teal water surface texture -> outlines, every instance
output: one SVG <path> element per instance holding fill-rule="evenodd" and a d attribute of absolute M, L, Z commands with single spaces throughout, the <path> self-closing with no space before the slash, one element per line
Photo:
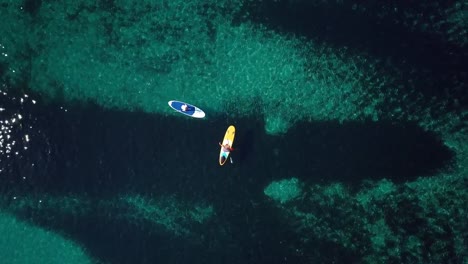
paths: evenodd
<path fill-rule="evenodd" d="M 468 263 L 468 51 L 468 1 L 418 1 L 284 0 L 106 0 L 100 1 L 0 0 L 0 211 L 0 262 L 8 264 L 45 263 L 80 263 L 101 264 L 128 263 L 255 264 L 294 263 Z M 232 152 L 223 167 L 219 165 L 220 142 L 231 124 L 237 128 Z M 176 112 L 167 103 L 175 99 L 201 108 L 207 116 L 198 119 Z"/>

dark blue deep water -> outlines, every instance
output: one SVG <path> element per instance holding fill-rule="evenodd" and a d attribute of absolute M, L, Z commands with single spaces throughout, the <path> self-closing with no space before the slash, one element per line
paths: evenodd
<path fill-rule="evenodd" d="M 296 256 L 282 244 L 294 245 L 298 239 L 288 231 L 288 226 L 277 219 L 277 215 L 263 196 L 263 188 L 272 181 L 281 179 L 286 175 L 293 175 L 306 183 L 319 184 L 342 182 L 357 187 L 367 180 L 379 180 L 385 178 L 401 183 L 432 173 L 448 164 L 454 156 L 435 135 L 423 131 L 414 124 L 394 124 L 387 122 L 354 123 L 318 122 L 298 124 L 282 137 L 265 135 L 261 119 L 232 119 L 225 115 L 202 121 L 177 116 L 167 117 L 136 112 L 108 111 L 94 105 L 77 105 L 64 109 L 57 105 L 45 105 L 40 102 L 23 112 L 35 126 L 30 136 L 36 139 L 23 156 L 10 160 L 6 169 L 10 179 L 1 187 L 5 193 L 10 187 L 21 192 L 51 193 L 57 195 L 77 194 L 98 201 L 117 194 L 131 192 L 146 195 L 175 195 L 187 201 L 203 200 L 213 205 L 217 216 L 209 223 L 214 228 L 199 231 L 204 237 L 191 238 L 199 241 L 172 238 L 169 234 L 150 232 L 143 227 L 136 227 L 125 221 L 112 221 L 100 212 L 75 219 L 70 216 L 55 215 L 52 224 L 48 217 L 34 216 L 41 225 L 63 231 L 84 244 L 93 255 L 113 263 L 152 263 L 159 260 L 168 263 L 295 263 L 304 261 L 304 255 Z M 226 127 L 232 123 L 237 127 L 235 150 L 232 154 L 234 163 L 221 168 L 217 162 L 218 144 Z M 323 258 L 334 259 L 337 249 L 327 244 Z M 27 184 L 22 183 L 22 177 L 28 177 Z M 349 259 L 346 253 L 337 259 Z M 31 215 L 20 215 L 27 218 Z"/>

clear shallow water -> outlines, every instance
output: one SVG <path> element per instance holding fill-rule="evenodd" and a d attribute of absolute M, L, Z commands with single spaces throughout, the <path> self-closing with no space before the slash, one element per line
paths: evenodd
<path fill-rule="evenodd" d="M 195 120 L 181 116 L 142 112 L 136 106 L 127 111 L 96 105 L 67 94 L 70 87 L 58 82 L 44 82 L 56 95 L 54 100 L 33 90 L 37 83 L 18 85 L 12 71 L 27 61 L 12 52 L 13 61 L 1 59 L 1 71 L 6 94 L 0 95 L 2 128 L 1 183 L 1 209 L 5 212 L 39 228 L 58 233 L 84 250 L 92 262 L 113 263 L 361 263 L 406 262 L 422 263 L 463 262 L 466 258 L 466 243 L 462 239 L 467 230 L 463 208 L 467 184 L 464 166 L 462 152 L 449 148 L 445 130 L 432 129 L 455 123 L 452 119 L 443 119 L 449 113 L 465 120 L 466 90 L 461 89 L 466 79 L 461 70 L 467 49 L 458 41 L 446 43 L 432 34 L 389 22 L 388 17 L 383 25 L 363 27 L 376 19 L 360 9 L 332 6 L 320 8 L 282 2 L 268 6 L 244 6 L 252 15 L 236 18 L 263 24 L 276 32 L 292 34 L 328 44 L 330 50 L 345 47 L 365 50 L 382 60 L 393 60 L 401 68 L 400 85 L 395 94 L 405 95 L 405 100 L 395 97 L 387 98 L 376 116 L 385 116 L 396 103 L 402 110 L 415 109 L 415 113 L 406 113 L 407 119 L 299 121 L 284 134 L 274 136 L 265 133 L 264 112 L 241 117 L 207 108 L 207 120 Z M 294 177 L 302 193 L 293 200 L 281 203 L 264 194 L 264 190 L 270 183 Z M 220 141 L 227 126 L 233 124 L 237 127 L 233 164 L 220 167 L 217 161 Z M 35 81 L 40 75 L 83 81 L 69 85 L 98 84 L 103 80 L 85 81 L 102 72 L 92 68 L 85 77 L 68 69 L 51 73 L 34 66 Z M 113 2 L 94 11 L 88 7 L 78 8 L 75 14 L 68 14 L 71 27 L 76 19 L 116 10 Z M 117 99 L 101 90 L 104 86 L 89 90 L 97 93 L 96 102 Z M 26 2 L 28 18 L 41 14 L 41 5 Z M 120 92 L 125 101 L 141 103 L 133 97 L 134 91 L 127 87 Z M 146 95 L 145 103 L 167 105 L 166 99 Z M 464 127 L 461 121 L 448 134 L 463 135 Z M 93 57 L 76 50 L 78 61 L 89 62 Z M 157 75 L 170 70 L 157 68 L 147 72 Z M 136 53 L 146 45 L 143 40 L 134 49 Z M 26 66 L 24 71 L 15 70 L 27 77 L 30 73 Z M 316 12 L 312 19 L 305 16 L 306 11 Z M 236 110 L 236 102 L 229 102 L 227 107 Z M 212 92 L 206 91 L 200 95 L 207 99 Z M 325 62 L 323 72 L 332 75 Z M 395 87 L 389 85 L 380 91 L 389 91 Z M 110 37 L 116 34 L 108 24 Z M 246 77 L 239 67 L 239 79 Z M 353 95 L 343 93 L 343 101 Z M 47 241 L 47 237 L 39 236 L 38 241 Z M 7 242 L 3 250 L 12 251 Z M 289 191 L 280 185 L 280 193 Z M 394 17 L 383 11 L 379 15 Z M 421 91 L 422 96 L 410 96 Z M 427 107 L 442 104 L 441 108 Z M 130 62 L 124 68 L 134 67 Z M 415 104 L 406 108 L 407 102 Z"/>

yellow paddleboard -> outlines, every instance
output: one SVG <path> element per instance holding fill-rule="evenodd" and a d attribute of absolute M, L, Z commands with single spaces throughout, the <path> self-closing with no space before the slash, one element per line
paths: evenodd
<path fill-rule="evenodd" d="M 227 144 L 230 147 L 228 148 L 232 148 L 235 136 L 235 127 L 231 125 L 228 128 L 226 131 L 223 141 L 220 143 L 224 146 Z M 230 150 L 226 151 L 226 147 L 221 147 L 219 157 L 219 163 L 220 165 L 224 165 L 224 164 L 228 158 L 230 153 Z"/>

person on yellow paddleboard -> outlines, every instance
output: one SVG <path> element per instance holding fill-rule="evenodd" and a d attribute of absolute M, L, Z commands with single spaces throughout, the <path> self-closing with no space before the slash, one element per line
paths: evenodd
<path fill-rule="evenodd" d="M 229 153 L 234 150 L 232 147 L 230 147 L 228 143 L 227 143 L 223 145 L 220 142 L 219 144 L 222 148 L 222 155 L 221 153 L 222 157 L 221 157 L 223 164 L 224 162 L 228 157 Z M 233 163 L 233 161 L 231 157 L 230 158 L 230 162 Z"/>
<path fill-rule="evenodd" d="M 234 150 L 234 149 L 229 146 L 229 144 L 227 144 L 227 143 L 223 145 L 219 142 L 219 144 L 222 148 L 223 152 L 230 152 Z"/>

